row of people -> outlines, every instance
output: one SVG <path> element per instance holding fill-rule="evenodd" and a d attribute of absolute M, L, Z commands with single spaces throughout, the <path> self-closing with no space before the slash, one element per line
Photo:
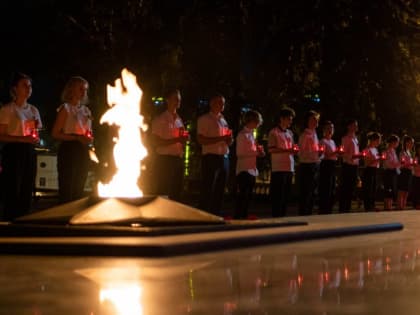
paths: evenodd
<path fill-rule="evenodd" d="M 356 135 L 357 120 L 348 121 L 346 135 L 342 140 L 342 146 L 338 149 L 333 140 L 334 126 L 330 121 L 323 125 L 323 138 L 319 142 L 316 131 L 319 121 L 319 113 L 310 110 L 305 117 L 305 131 L 300 135 L 298 144 L 294 144 L 294 137 L 290 127 L 296 114 L 289 108 L 282 108 L 274 128 L 270 131 L 268 139 L 268 152 L 271 158 L 271 177 L 270 190 L 273 217 L 286 215 L 292 180 L 295 170 L 295 155 L 299 156 L 299 215 L 311 214 L 314 206 L 315 192 L 319 186 L 320 213 L 331 213 L 333 204 L 335 181 L 335 166 L 338 155 L 343 157 L 339 207 L 341 212 L 348 212 L 351 207 L 351 202 L 356 184 L 359 160 L 365 158 L 367 165 L 364 175 L 365 191 L 365 208 L 370 211 L 374 206 L 375 181 L 379 158 L 375 149 L 380 144 L 380 135 L 373 132 L 367 152 L 360 152 Z M 32 92 L 32 79 L 24 74 L 18 74 L 12 83 L 10 89 L 12 100 L 0 109 L 0 141 L 5 143 L 2 150 L 2 159 L 4 190 L 4 215 L 8 220 L 26 213 L 30 210 L 36 170 L 36 159 L 34 146 L 40 140 L 36 131 L 43 127 L 38 109 L 27 102 Z M 81 198 L 88 171 L 89 158 L 88 149 L 93 140 L 91 113 L 87 106 L 88 82 L 81 77 L 72 77 L 65 86 L 62 93 L 62 103 L 57 110 L 57 116 L 52 129 L 52 137 L 60 142 L 57 164 L 60 202 L 66 202 Z M 233 142 L 233 134 L 223 115 L 225 100 L 222 94 L 211 96 L 209 112 L 199 117 L 197 123 L 197 139 L 202 148 L 200 208 L 220 216 L 229 168 L 229 148 Z M 159 180 L 158 192 L 167 195 L 172 199 L 179 200 L 182 188 L 184 146 L 190 137 L 177 111 L 181 103 L 181 92 L 175 89 L 166 94 L 167 110 L 152 121 L 153 142 L 159 173 L 156 178 L 169 180 Z M 243 128 L 236 137 L 236 170 L 238 190 L 235 217 L 246 218 L 249 200 L 258 174 L 255 158 L 265 155 L 263 147 L 257 144 L 252 131 L 263 123 L 259 112 L 250 111 L 245 114 Z M 402 150 L 408 163 L 393 162 L 392 146 L 396 144 L 391 140 L 384 164 L 386 169 L 386 185 L 387 198 L 384 203 L 388 209 L 391 196 L 395 190 L 396 174 L 401 169 L 406 182 L 412 179 L 405 170 L 415 167 L 409 154 L 410 148 Z M 408 184 L 400 184 L 399 205 L 405 207 Z M 320 173 L 320 182 L 316 181 Z"/>
<path fill-rule="evenodd" d="M 313 210 L 316 190 L 319 198 L 319 214 L 331 214 L 337 194 L 339 203 L 339 212 L 349 212 L 359 177 L 359 166 L 363 160 L 364 166 L 362 177 L 362 195 L 365 211 L 378 210 L 375 206 L 378 170 L 382 164 L 384 171 L 384 210 L 392 209 L 394 199 L 397 199 L 397 209 L 405 209 L 407 204 L 407 198 L 412 185 L 415 192 L 412 196 L 418 196 L 420 192 L 420 166 L 417 161 L 420 156 L 420 147 L 416 151 L 416 157 L 413 157 L 414 138 L 404 135 L 401 151 L 398 156 L 395 149 L 399 146 L 399 136 L 391 135 L 387 140 L 387 149 L 381 153 L 377 150 L 381 143 L 382 137 L 379 132 L 371 132 L 367 134 L 368 144 L 364 150 L 360 150 L 357 136 L 358 128 L 358 122 L 354 118 L 346 122 L 346 134 L 342 137 L 340 146 L 336 145 L 333 139 L 334 131 L 334 124 L 330 121 L 325 121 L 322 126 L 322 139 L 318 141 L 317 130 L 320 115 L 314 111 L 309 111 L 305 118 L 305 129 L 299 137 L 298 146 L 293 144 L 293 135 L 289 128 L 295 116 L 294 110 L 287 108 L 281 110 L 277 121 L 278 125 L 269 132 L 268 147 L 271 154 L 271 171 L 270 193 L 272 201 L 272 217 L 282 216 L 286 214 L 292 179 L 295 169 L 295 154 L 299 159 L 299 168 L 297 174 L 299 201 L 298 210 L 300 215 L 311 215 Z M 341 165 L 340 184 L 337 193 L 335 188 L 337 179 L 336 172 L 337 161 L 340 156 L 342 161 Z M 414 199 L 414 205 L 418 205 L 418 200 Z"/>
<path fill-rule="evenodd" d="M 43 127 L 39 110 L 28 102 L 32 92 L 32 80 L 27 74 L 19 73 L 12 79 L 10 89 L 11 101 L 0 108 L 0 140 L 3 144 L 2 151 L 2 168 L 3 220 L 10 220 L 28 213 L 31 209 L 32 198 L 35 184 L 36 170 L 36 155 L 35 146 L 40 141 L 38 130 Z M 58 107 L 56 119 L 52 131 L 52 137 L 60 142 L 57 159 L 57 164 L 60 202 L 65 202 L 81 198 L 83 194 L 83 190 L 88 171 L 89 159 L 88 146 L 93 140 L 91 131 L 92 125 L 91 113 L 87 106 L 87 99 L 88 83 L 83 77 L 72 77 L 66 84 L 62 93 L 62 104 Z"/>
<path fill-rule="evenodd" d="M 367 149 L 361 151 L 357 137 L 358 125 L 357 120 L 349 120 L 346 124 L 347 131 L 338 147 L 333 140 L 334 125 L 330 120 L 322 124 L 322 140 L 318 139 L 317 132 L 320 116 L 316 111 L 308 111 L 305 118 L 305 129 L 299 137 L 298 143 L 294 143 L 294 136 L 290 128 L 295 116 L 294 109 L 286 107 L 280 110 L 275 127 L 269 131 L 267 148 L 271 161 L 270 195 L 272 203 L 272 217 L 286 216 L 295 168 L 295 156 L 298 156 L 299 166 L 297 177 L 299 196 L 299 215 L 309 215 L 313 212 L 316 190 L 319 195 L 319 213 L 324 214 L 331 213 L 337 194 L 340 212 L 349 212 L 358 180 L 359 164 L 363 159 L 365 166 L 362 177 L 364 206 L 367 211 L 375 209 L 377 171 L 382 162 L 384 167 L 385 209 L 391 209 L 393 200 L 398 188 L 398 208 L 405 209 L 413 171 L 419 174 L 420 168 L 410 154 L 414 141 L 411 137 L 404 137 L 400 158 L 394 153 L 400 139 L 393 135 L 388 139 L 388 149 L 380 155 L 377 148 L 381 142 L 381 135 L 376 132 L 369 133 Z M 220 215 L 229 167 L 229 148 L 233 142 L 233 135 L 223 115 L 225 100 L 222 95 L 215 95 L 210 100 L 209 112 L 199 117 L 197 123 L 197 139 L 202 148 L 201 171 L 201 194 L 199 207 L 211 213 Z M 158 166 L 161 175 L 155 177 L 169 179 L 161 182 L 160 193 L 166 194 L 178 201 L 182 184 L 183 163 L 181 158 L 183 154 L 183 145 L 190 139 L 177 112 L 181 102 L 180 90 L 173 90 L 167 96 L 168 110 L 156 118 L 152 124 L 152 132 L 155 138 Z M 244 218 L 248 216 L 248 206 L 258 173 L 256 159 L 265 155 L 264 148 L 255 141 L 252 131 L 263 123 L 260 113 L 252 110 L 245 113 L 243 121 L 243 129 L 238 132 L 236 139 L 236 177 L 237 197 L 235 211 L 235 218 Z M 336 195 L 336 167 L 339 156 L 342 160 L 341 167 L 340 186 Z"/>

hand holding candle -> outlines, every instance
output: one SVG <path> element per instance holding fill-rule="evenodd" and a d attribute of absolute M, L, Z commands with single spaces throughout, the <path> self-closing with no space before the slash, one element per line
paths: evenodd
<path fill-rule="evenodd" d="M 232 134 L 233 134 L 232 130 L 227 127 L 224 127 L 221 129 L 223 141 L 226 142 L 227 145 L 231 145 L 233 142 Z"/>
<path fill-rule="evenodd" d="M 232 130 L 227 127 L 224 127 L 223 130 L 223 136 L 232 136 Z"/>
<path fill-rule="evenodd" d="M 86 130 L 85 135 L 86 137 L 92 140 L 93 140 L 93 132 L 90 130 Z"/>
<path fill-rule="evenodd" d="M 30 135 L 32 139 L 31 143 L 38 143 L 40 140 L 38 130 L 37 128 L 33 128 L 31 131 Z"/>
<path fill-rule="evenodd" d="M 382 160 L 382 161 L 386 160 L 386 154 L 384 151 L 380 156 L 380 160 Z"/>
<path fill-rule="evenodd" d="M 35 128 L 33 128 L 31 132 L 31 134 L 32 138 L 37 139 L 39 138 L 39 134 L 37 129 Z"/>
<path fill-rule="evenodd" d="M 326 148 L 325 145 L 326 144 L 319 144 L 318 147 L 318 152 L 322 154 L 324 153 Z"/>
<path fill-rule="evenodd" d="M 178 135 L 179 133 L 179 137 L 185 138 L 189 138 L 189 131 L 187 130 L 183 127 L 179 127 L 178 130 L 179 130 Z"/>
<path fill-rule="evenodd" d="M 264 148 L 263 145 L 261 145 L 257 144 L 256 146 L 257 152 L 259 155 L 260 156 L 264 156 L 265 154 Z"/>

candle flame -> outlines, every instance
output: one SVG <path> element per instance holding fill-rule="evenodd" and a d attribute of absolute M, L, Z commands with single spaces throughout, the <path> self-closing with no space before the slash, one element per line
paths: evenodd
<path fill-rule="evenodd" d="M 106 123 L 110 125 L 114 125 L 119 126 L 118 134 L 118 138 L 114 138 L 115 145 L 113 151 L 114 158 L 117 171 L 111 181 L 107 184 L 98 183 L 98 194 L 102 197 L 127 197 L 131 198 L 144 196 L 138 185 L 138 179 L 141 173 L 141 160 L 147 155 L 147 151 L 141 140 L 141 129 L 145 130 L 145 126 L 143 123 L 143 117 L 140 113 L 140 104 L 142 95 L 142 91 L 137 83 L 136 76 L 126 69 L 122 69 L 121 78 L 115 81 L 115 86 L 107 85 L 107 89 L 108 103 L 111 108 L 107 110 L 100 120 L 101 124 Z"/>

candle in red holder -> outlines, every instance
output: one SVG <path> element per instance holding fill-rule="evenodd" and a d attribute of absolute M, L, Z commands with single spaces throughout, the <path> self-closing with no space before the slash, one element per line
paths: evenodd
<path fill-rule="evenodd" d="M 413 164 L 416 165 L 418 164 L 418 158 L 414 158 Z"/>
<path fill-rule="evenodd" d="M 406 161 L 405 157 L 402 157 L 401 159 L 401 163 L 404 164 L 406 163 Z"/>
<path fill-rule="evenodd" d="M 367 156 L 367 150 L 363 150 L 365 151 L 362 151 L 362 156 L 365 157 Z"/>
<path fill-rule="evenodd" d="M 226 136 L 231 136 L 232 134 L 232 130 L 227 127 L 224 127 L 223 130 L 223 135 Z"/>
<path fill-rule="evenodd" d="M 90 139 L 94 138 L 93 137 L 93 134 L 91 130 L 86 130 L 85 135 L 87 137 Z"/>
<path fill-rule="evenodd" d="M 35 128 L 33 128 L 31 132 L 31 134 L 32 138 L 37 139 L 35 138 L 39 138 L 38 130 Z"/>
<path fill-rule="evenodd" d="M 340 153 L 344 153 L 344 146 L 342 145 L 340 145 L 338 149 L 339 154 Z"/>
<path fill-rule="evenodd" d="M 187 131 L 184 127 L 179 127 L 178 130 L 179 133 L 179 137 L 188 137 L 189 135 L 188 129 Z"/>
<path fill-rule="evenodd" d="M 324 153 L 325 151 L 325 145 L 323 144 L 319 144 L 319 151 L 320 153 Z"/>
<path fill-rule="evenodd" d="M 385 152 L 381 154 L 380 159 L 382 160 L 386 160 L 386 153 Z"/>
<path fill-rule="evenodd" d="M 298 144 L 294 144 L 292 147 L 292 149 L 294 153 L 298 153 L 299 152 L 299 148 Z"/>

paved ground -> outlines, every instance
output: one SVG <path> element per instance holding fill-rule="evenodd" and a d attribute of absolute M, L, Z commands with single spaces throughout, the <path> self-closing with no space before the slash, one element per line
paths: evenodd
<path fill-rule="evenodd" d="M 271 217 L 271 208 L 269 198 L 268 196 L 255 196 L 250 204 L 249 214 L 261 218 L 267 218 Z M 42 210 L 57 205 L 58 201 L 55 193 L 49 193 L 47 194 L 43 194 L 36 198 L 34 205 L 34 211 Z M 234 196 L 226 195 L 223 207 L 223 212 L 225 216 L 232 216 L 235 207 Z M 198 196 L 188 196 L 184 199 L 184 203 L 194 207 L 198 206 Z M 290 206 L 287 212 L 287 217 L 299 215 L 296 202 L 291 202 Z M 358 199 L 353 202 L 351 212 L 364 212 L 363 205 Z M 376 207 L 383 210 L 383 202 L 377 200 Z M 338 213 L 338 205 L 336 204 L 333 210 L 333 213 Z M 318 209 L 314 208 L 313 214 L 318 214 Z M 406 210 L 412 210 L 411 205 Z"/>

